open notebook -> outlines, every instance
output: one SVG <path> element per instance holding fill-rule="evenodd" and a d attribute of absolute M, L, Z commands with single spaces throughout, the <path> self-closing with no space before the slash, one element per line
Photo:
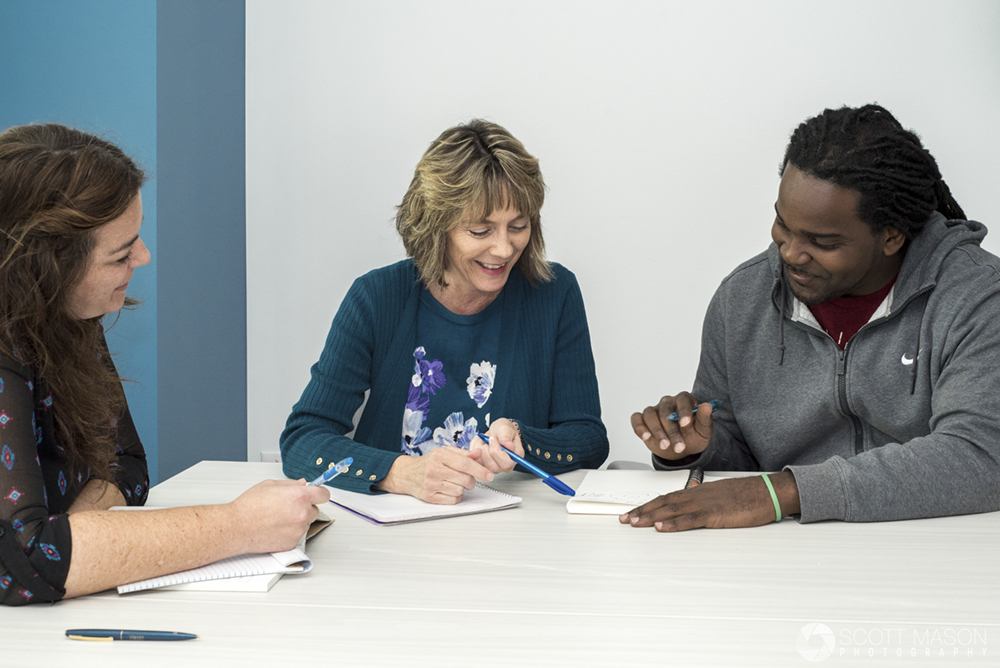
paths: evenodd
<path fill-rule="evenodd" d="M 221 560 L 205 566 L 168 575 L 119 586 L 118 593 L 122 594 L 157 588 L 164 588 L 221 591 L 267 591 L 283 574 L 308 572 L 312 567 L 312 563 L 301 549 L 295 548 L 287 552 L 242 555 Z"/>
<path fill-rule="evenodd" d="M 511 508 L 520 504 L 522 500 L 519 496 L 510 495 L 478 483 L 472 490 L 464 492 L 462 501 L 454 505 L 439 505 L 427 503 L 408 495 L 392 494 L 371 495 L 356 493 L 330 487 L 331 502 L 373 523 L 386 525 L 406 523 L 455 516 L 481 513 Z"/>
<path fill-rule="evenodd" d="M 285 574 L 296 574 L 308 572 L 312 567 L 312 563 L 305 553 L 306 541 L 334 522 L 321 506 L 319 515 L 294 549 L 282 552 L 241 555 L 221 560 L 201 567 L 123 585 L 117 588 L 118 594 L 123 594 L 153 589 L 201 591 L 261 592 L 266 592 Z M 131 511 L 156 510 L 152 507 L 131 506 L 114 508 L 110 510 Z"/>
<path fill-rule="evenodd" d="M 567 511 L 571 514 L 589 514 L 618 515 L 626 512 L 663 494 L 683 489 L 689 477 L 689 471 L 617 470 L 590 470 L 579 486 L 576 495 L 567 502 Z M 717 478 L 706 477 L 703 481 L 708 482 Z"/>

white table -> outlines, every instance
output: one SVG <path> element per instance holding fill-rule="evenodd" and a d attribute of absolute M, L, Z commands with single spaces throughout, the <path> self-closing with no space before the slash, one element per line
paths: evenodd
<path fill-rule="evenodd" d="M 833 633 L 835 646 L 823 665 L 998 665 L 1000 661 L 1000 513 L 878 524 L 821 523 L 803 526 L 791 519 L 761 528 L 664 534 L 620 525 L 615 517 L 568 515 L 563 498 L 531 476 L 512 474 L 499 477 L 493 486 L 524 498 L 517 509 L 396 526 L 376 526 L 334 506 L 335 523 L 310 542 L 307 550 L 315 565 L 311 574 L 284 577 L 266 594 L 153 591 L 124 596 L 109 592 L 54 604 L 0 609 L 0 666 L 280 666 L 311 660 L 333 666 L 743 666 L 810 665 L 800 652 L 823 648 L 823 637 L 801 638 L 804 625 L 820 622 Z M 278 464 L 203 462 L 151 490 L 149 505 L 168 506 L 229 501 L 259 479 L 282 476 Z M 179 643 L 82 643 L 62 638 L 65 629 L 77 627 L 137 628 L 194 632 L 202 638 Z M 583 479 L 584 471 L 560 476 L 574 487 Z"/>

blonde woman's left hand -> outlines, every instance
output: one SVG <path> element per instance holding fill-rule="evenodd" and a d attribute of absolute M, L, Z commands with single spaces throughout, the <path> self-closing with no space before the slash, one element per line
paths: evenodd
<path fill-rule="evenodd" d="M 514 470 L 515 463 L 500 446 L 503 446 L 520 456 L 524 457 L 524 449 L 522 444 L 519 430 L 513 422 L 506 418 L 499 418 L 491 423 L 490 428 L 485 434 L 490 437 L 488 444 L 477 436 L 470 445 L 470 451 L 480 450 L 482 454 L 480 464 L 494 473 L 507 472 Z"/>

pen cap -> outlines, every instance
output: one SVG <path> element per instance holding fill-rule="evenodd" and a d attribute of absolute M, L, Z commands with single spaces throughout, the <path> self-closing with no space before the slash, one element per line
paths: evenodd
<path fill-rule="evenodd" d="M 562 494 L 570 496 L 575 496 L 575 491 L 556 477 L 551 476 L 543 480 L 544 483 Z"/>

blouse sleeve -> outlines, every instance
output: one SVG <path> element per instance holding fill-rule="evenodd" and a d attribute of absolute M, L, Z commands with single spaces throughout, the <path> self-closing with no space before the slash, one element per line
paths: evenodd
<path fill-rule="evenodd" d="M 373 485 L 385 477 L 400 452 L 384 450 L 355 440 L 347 435 L 354 430 L 353 418 L 372 386 L 376 332 L 372 305 L 377 304 L 385 310 L 390 310 L 394 304 L 382 304 L 371 294 L 363 277 L 355 281 L 335 315 L 326 343 L 319 360 L 311 369 L 311 378 L 300 399 L 293 408 L 280 439 L 281 456 L 284 474 L 291 478 L 313 479 L 348 456 L 354 459 L 349 471 L 331 481 L 329 485 L 355 492 L 369 494 L 379 492 Z M 375 404 L 382 400 L 376 391 Z M 398 411 L 401 418 L 403 409 L 401 403 Z"/>
<path fill-rule="evenodd" d="M 111 465 L 117 485 L 128 506 L 142 506 L 148 497 L 149 485 L 148 468 L 144 449 L 126 403 L 123 415 L 116 421 L 115 452 L 116 458 Z M 109 363 L 113 365 L 108 356 Z"/>
<path fill-rule="evenodd" d="M 62 599 L 71 555 L 71 540 L 68 515 L 49 515 L 45 486 L 37 451 L 38 434 L 36 430 L 32 384 L 33 379 L 15 371 L 5 364 L 0 364 L 0 603 L 11 605 Z"/>
<path fill-rule="evenodd" d="M 557 474 L 581 468 L 598 468 L 606 459 L 609 452 L 609 443 L 605 426 L 602 421 L 596 370 L 582 293 L 574 275 L 564 267 L 554 266 L 559 281 L 567 285 L 563 290 L 553 292 L 561 297 L 560 305 L 546 303 L 544 308 L 534 307 L 527 310 L 529 317 L 524 328 L 525 338 L 518 350 L 525 351 L 535 344 L 538 362 L 521 361 L 516 364 L 517 376 L 533 380 L 523 386 L 532 388 L 532 393 L 519 390 L 516 405 L 521 409 L 512 411 L 511 417 L 518 423 L 527 458 L 550 474 Z"/>

